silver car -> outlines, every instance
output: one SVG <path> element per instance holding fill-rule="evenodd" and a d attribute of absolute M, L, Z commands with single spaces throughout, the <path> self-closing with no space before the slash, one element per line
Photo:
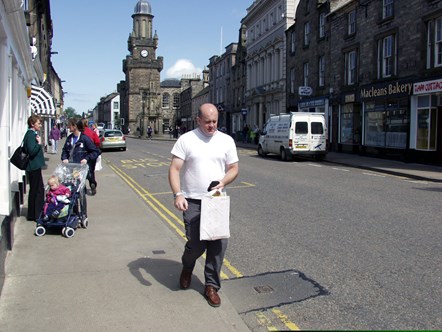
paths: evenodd
<path fill-rule="evenodd" d="M 101 132 L 100 133 L 100 149 L 102 150 L 113 149 L 121 149 L 126 152 L 126 140 L 125 136 L 122 132 L 121 130 L 109 129 L 107 129 Z"/>

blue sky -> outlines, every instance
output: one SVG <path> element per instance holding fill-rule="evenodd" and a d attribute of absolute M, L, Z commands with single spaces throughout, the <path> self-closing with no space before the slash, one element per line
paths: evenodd
<path fill-rule="evenodd" d="M 64 107 L 72 107 L 80 114 L 94 108 L 101 97 L 115 91 L 119 82 L 125 78 L 122 69 L 122 62 L 129 53 L 127 49 L 127 41 L 132 28 L 132 16 L 137 0 L 87 0 L 65 1 L 51 1 L 51 14 L 53 25 L 52 51 L 59 53 L 52 55 L 52 63 L 61 80 L 67 81 L 62 83 L 65 92 Z M 200 74 L 204 67 L 208 65 L 210 57 L 224 51 L 226 46 L 233 42 L 237 42 L 241 20 L 246 14 L 247 9 L 254 0 L 150 0 L 153 16 L 153 28 L 158 32 L 159 44 L 155 55 L 164 57 L 164 67 L 161 73 L 161 80 L 172 77 L 180 78 L 182 74 Z"/>

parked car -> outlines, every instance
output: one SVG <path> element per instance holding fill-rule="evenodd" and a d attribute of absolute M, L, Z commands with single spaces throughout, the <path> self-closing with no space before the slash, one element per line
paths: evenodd
<path fill-rule="evenodd" d="M 115 149 L 121 149 L 126 152 L 126 140 L 125 136 L 122 132 L 121 130 L 109 129 L 104 129 L 106 130 L 100 131 L 100 149 L 102 150 Z"/>

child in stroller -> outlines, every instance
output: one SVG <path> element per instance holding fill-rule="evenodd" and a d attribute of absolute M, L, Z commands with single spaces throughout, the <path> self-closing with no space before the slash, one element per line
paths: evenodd
<path fill-rule="evenodd" d="M 48 185 L 46 189 L 46 196 L 50 202 L 46 202 L 40 217 L 36 221 L 35 235 L 40 236 L 45 235 L 47 228 L 62 228 L 62 235 L 69 238 L 73 236 L 79 224 L 82 228 L 87 228 L 88 224 L 86 194 L 86 187 L 85 186 L 88 173 L 88 164 L 83 165 L 74 163 L 64 163 L 57 166 L 52 176 L 48 181 Z M 70 194 L 69 199 L 64 194 L 69 192 Z M 58 188 L 53 184 L 59 182 Z M 51 191 L 52 185 L 56 191 Z"/>
<path fill-rule="evenodd" d="M 70 203 L 69 197 L 71 196 L 71 190 L 59 182 L 58 176 L 52 175 L 48 180 L 47 184 L 49 189 L 46 194 L 46 203 L 44 207 L 44 220 L 48 220 L 52 217 L 57 219 L 65 205 Z"/>

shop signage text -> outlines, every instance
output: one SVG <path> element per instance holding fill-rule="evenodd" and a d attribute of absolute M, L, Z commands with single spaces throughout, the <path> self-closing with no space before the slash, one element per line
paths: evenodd
<path fill-rule="evenodd" d="M 378 97 L 393 96 L 399 94 L 406 94 L 411 95 L 412 91 L 413 85 L 412 83 L 403 83 L 398 82 L 394 83 L 391 83 L 387 85 L 383 86 L 374 86 L 367 88 L 361 88 L 360 93 L 361 98 L 373 98 Z"/>
<path fill-rule="evenodd" d="M 414 94 L 420 94 L 437 92 L 441 92 L 442 90 L 442 80 L 435 80 L 431 81 L 427 81 L 418 83 L 415 83 L 413 87 L 414 89 Z"/>

